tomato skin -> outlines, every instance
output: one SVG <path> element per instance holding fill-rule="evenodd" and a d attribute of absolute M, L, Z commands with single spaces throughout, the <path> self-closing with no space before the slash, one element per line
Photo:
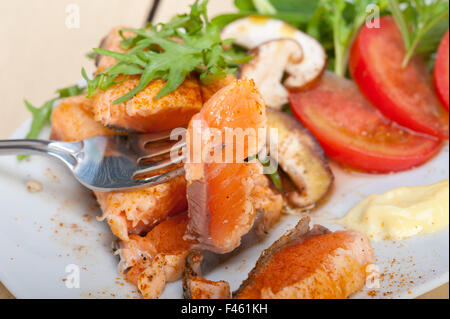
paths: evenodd
<path fill-rule="evenodd" d="M 415 56 L 405 68 L 400 67 L 405 55 L 405 49 L 400 31 L 392 17 L 386 16 L 380 19 L 380 28 L 369 29 L 366 25 L 359 33 L 352 46 L 350 54 L 350 73 L 362 92 L 374 106 L 378 108 L 385 116 L 403 126 L 415 131 L 445 139 L 449 139 L 449 122 L 448 113 L 441 104 L 434 91 L 426 68 L 420 57 Z"/>
<path fill-rule="evenodd" d="M 449 31 L 448 29 L 440 44 L 437 55 L 434 72 L 434 84 L 438 95 L 441 101 L 448 111 L 449 109 Z"/>
<path fill-rule="evenodd" d="M 327 155 L 338 162 L 362 170 L 372 173 L 387 173 L 407 170 L 425 163 L 439 151 L 442 144 L 439 139 L 414 133 L 399 126 L 387 119 L 365 99 L 353 82 L 337 76 L 330 72 L 326 72 L 315 86 L 299 92 L 290 92 L 290 102 L 293 113 L 311 132 L 319 141 Z"/>

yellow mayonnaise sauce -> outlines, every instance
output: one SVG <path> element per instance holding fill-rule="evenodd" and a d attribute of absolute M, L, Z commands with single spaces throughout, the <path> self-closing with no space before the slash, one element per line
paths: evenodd
<path fill-rule="evenodd" d="M 449 179 L 429 186 L 411 187 L 401 187 L 379 195 L 371 195 L 356 206 L 342 219 L 338 221 L 347 228 L 357 230 L 363 233 L 374 241 L 393 239 L 404 239 L 419 234 L 424 234 L 436 232 L 447 227 L 449 223 Z"/>
<path fill-rule="evenodd" d="M 250 16 L 250 23 L 256 25 L 263 25 L 267 24 L 267 23 L 270 19 L 270 18 L 258 15 L 252 15 L 254 16 Z"/>

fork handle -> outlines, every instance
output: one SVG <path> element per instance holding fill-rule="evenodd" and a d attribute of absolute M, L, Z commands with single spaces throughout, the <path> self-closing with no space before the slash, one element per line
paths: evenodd
<path fill-rule="evenodd" d="M 0 140 L 0 155 L 30 155 L 44 153 L 48 153 L 48 147 L 51 141 L 39 140 Z"/>
<path fill-rule="evenodd" d="M 45 140 L 31 139 L 22 139 L 20 140 L 0 140 L 0 155 L 44 155 L 58 158 L 71 167 L 75 165 L 76 161 L 74 157 L 74 151 L 78 148 L 76 143 L 63 143 Z"/>

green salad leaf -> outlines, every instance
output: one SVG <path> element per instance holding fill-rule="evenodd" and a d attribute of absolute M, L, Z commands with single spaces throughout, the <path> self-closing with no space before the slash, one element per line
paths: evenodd
<path fill-rule="evenodd" d="M 449 4 L 448 0 L 418 0 L 410 1 L 388 0 L 392 14 L 402 34 L 404 43 L 406 48 L 406 53 L 403 62 L 403 67 L 406 67 L 413 56 L 417 53 L 428 53 L 435 50 L 439 44 L 440 40 L 448 27 L 449 8 Z M 446 28 L 442 28 L 445 24 Z"/>
<path fill-rule="evenodd" d="M 106 90 L 116 84 L 118 75 L 141 75 L 139 84 L 136 88 L 114 101 L 114 105 L 128 100 L 144 89 L 150 82 L 158 78 L 166 80 L 166 84 L 154 99 L 158 99 L 177 89 L 194 70 L 204 84 L 225 77 L 227 73 L 233 73 L 237 71 L 236 65 L 248 62 L 252 57 L 245 57 L 245 52 L 240 53 L 232 47 L 225 49 L 225 45 L 232 43 L 222 41 L 220 37 L 220 28 L 215 24 L 209 21 L 207 11 L 208 0 L 196 0 L 192 6 L 190 14 L 178 15 L 166 24 L 151 25 L 138 29 L 126 29 L 120 30 L 136 34 L 128 38 L 123 37 L 122 48 L 129 50 L 123 54 L 98 48 L 93 50 L 97 54 L 115 58 L 118 62 L 113 66 L 90 79 L 83 68 L 82 75 L 88 83 L 88 97 L 92 97 L 98 89 Z"/>
<path fill-rule="evenodd" d="M 279 19 L 287 22 L 298 28 L 305 28 L 308 23 L 313 16 L 317 8 L 318 1 L 304 0 L 235 0 L 234 4 L 239 11 L 238 13 L 220 15 L 212 19 L 212 23 L 221 28 L 234 21 L 241 18 L 257 14 L 265 15 L 275 19 Z"/>
<path fill-rule="evenodd" d="M 353 40 L 372 12 L 368 9 L 370 4 L 376 4 L 381 11 L 387 8 L 387 2 L 382 0 L 359 0 L 351 2 L 344 0 L 320 0 L 316 14 L 323 18 L 316 17 L 317 21 L 313 21 L 313 26 L 309 25 L 309 33 L 314 29 L 314 24 L 318 24 L 321 21 L 327 23 L 332 33 L 334 52 L 333 56 L 334 64 L 334 72 L 341 76 L 346 76 L 348 67 L 349 51 Z M 315 31 L 316 36 L 319 35 L 319 38 L 323 36 L 319 31 Z"/>
<path fill-rule="evenodd" d="M 435 53 L 441 39 L 448 27 L 448 17 L 449 7 L 448 0 L 327 0 L 310 1 L 306 0 L 235 0 L 235 6 L 240 11 L 236 14 L 228 14 L 219 16 L 212 20 L 219 26 L 223 27 L 235 20 L 250 15 L 259 14 L 282 20 L 293 25 L 314 37 L 323 45 L 328 55 L 328 68 L 342 76 L 348 75 L 348 67 L 349 51 L 355 37 L 365 22 L 368 16 L 372 14 L 369 5 L 375 5 L 381 15 L 389 14 L 393 15 L 402 33 L 407 49 L 404 64 L 405 66 L 412 56 L 418 53 L 422 54 L 429 66 L 432 66 Z"/>

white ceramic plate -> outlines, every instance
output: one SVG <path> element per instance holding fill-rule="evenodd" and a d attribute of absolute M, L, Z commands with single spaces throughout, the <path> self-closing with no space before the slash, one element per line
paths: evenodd
<path fill-rule="evenodd" d="M 56 161 L 36 156 L 19 164 L 14 156 L 0 157 L 0 279 L 17 298 L 135 298 L 139 296 L 134 287 L 126 283 L 117 272 L 117 258 L 111 254 L 111 243 L 114 239 L 105 223 L 95 221 L 100 212 L 91 193 L 80 186 L 65 168 Z M 413 298 L 429 291 L 447 282 L 449 278 L 449 228 L 433 235 L 418 236 L 404 241 L 373 243 L 378 264 L 382 274 L 381 287 L 377 289 L 365 289 L 353 297 L 358 298 Z M 449 177 L 449 149 L 447 144 L 438 156 L 423 167 L 403 173 L 387 175 L 371 175 L 350 173 L 332 164 L 336 179 L 336 184 L 328 201 L 313 214 L 313 222 L 322 224 L 333 230 L 340 229 L 332 220 L 342 217 L 351 208 L 366 196 L 375 193 L 382 193 L 396 187 L 431 184 Z M 262 250 L 266 248 L 286 231 L 297 223 L 299 216 L 286 215 L 265 240 L 228 256 L 226 260 L 206 275 L 209 280 L 227 280 L 235 290 L 254 265 Z M 70 268 L 65 269 L 69 265 L 77 265 L 80 271 L 80 288 L 66 288 L 66 276 L 75 272 Z M 182 294 L 181 281 L 167 285 L 162 298 L 180 298 Z M 43 191 L 34 194 L 28 193 L 26 185 L 32 179 L 43 184 Z M 12 137 L 19 138 L 24 136 L 29 123 L 25 123 Z M 41 136 L 48 137 L 48 132 Z"/>

